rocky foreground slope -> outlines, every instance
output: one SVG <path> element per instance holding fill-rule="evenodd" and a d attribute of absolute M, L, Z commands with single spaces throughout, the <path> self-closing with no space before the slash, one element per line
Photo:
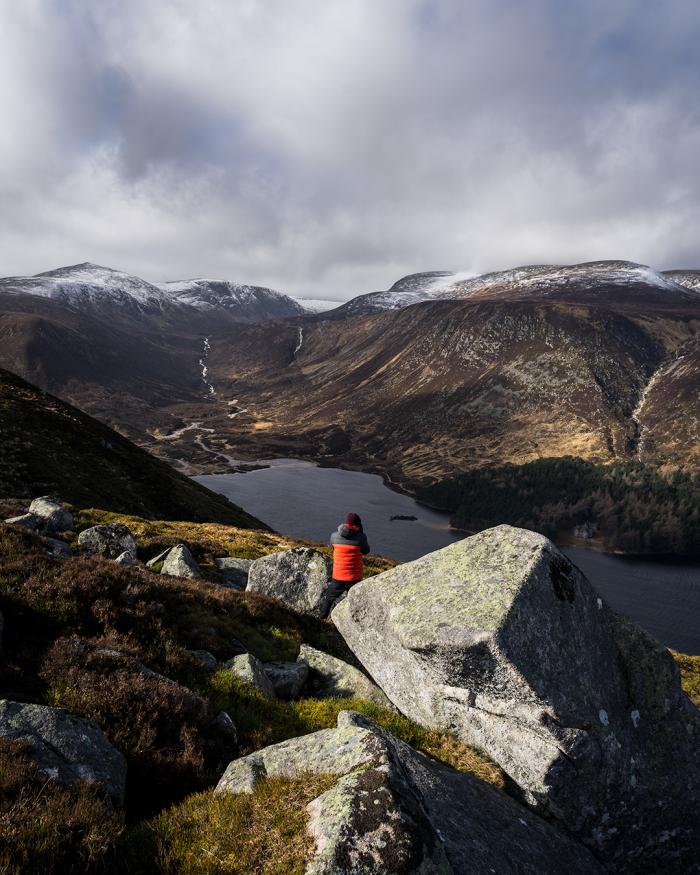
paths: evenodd
<path fill-rule="evenodd" d="M 491 530 L 401 567 L 369 556 L 369 577 L 333 611 L 333 624 L 315 619 L 328 569 L 323 553 L 268 532 L 201 523 L 166 523 L 70 507 L 48 497 L 34 500 L 28 513 L 0 528 L 0 600 L 2 643 L 0 666 L 0 868 L 9 873 L 265 873 L 343 875 L 433 873 L 668 873 L 697 871 L 700 714 L 682 691 L 672 657 L 638 629 L 612 612 L 578 571 L 543 537 L 507 526 Z M 698 667 L 685 656 L 686 685 L 697 692 Z"/>

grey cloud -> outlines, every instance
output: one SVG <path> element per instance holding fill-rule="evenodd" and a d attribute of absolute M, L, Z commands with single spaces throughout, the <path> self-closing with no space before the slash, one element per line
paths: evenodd
<path fill-rule="evenodd" d="M 629 258 L 662 267 L 700 265 L 695 233 L 700 217 L 700 183 L 697 169 L 700 8 L 690 0 L 563 3 L 558 0 L 472 0 L 373 0 L 199 1 L 36 0 L 0 4 L 0 21 L 7 49 L 0 58 L 1 252 L 4 273 L 32 272 L 86 259 L 137 272 L 152 280 L 205 274 L 265 284 L 300 294 L 341 297 L 387 286 L 402 274 L 422 269 L 487 270 L 526 262 Z"/>

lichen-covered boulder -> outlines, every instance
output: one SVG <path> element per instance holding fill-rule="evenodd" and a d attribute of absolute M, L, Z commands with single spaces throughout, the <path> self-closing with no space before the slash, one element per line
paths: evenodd
<path fill-rule="evenodd" d="M 428 726 L 447 727 L 494 758 L 520 788 L 525 799 L 595 849 L 611 865 L 632 872 L 640 855 L 649 871 L 669 871 L 696 859 L 700 846 L 700 714 L 681 691 L 677 669 L 671 655 L 636 626 L 612 612 L 583 576 L 544 536 L 501 525 L 356 585 L 333 613 L 333 621 L 353 651 L 397 707 L 408 716 Z"/>
<path fill-rule="evenodd" d="M 279 698 L 291 700 L 297 698 L 307 679 L 309 672 L 308 666 L 302 662 L 270 662 L 263 665 L 266 674 L 270 680 L 274 689 L 275 695 Z"/>
<path fill-rule="evenodd" d="M 223 557 L 221 558 L 215 558 L 214 562 L 221 575 L 221 585 L 242 591 L 247 587 L 249 571 L 253 560 L 246 559 L 235 557 Z"/>
<path fill-rule="evenodd" d="M 380 688 L 358 669 L 339 659 L 305 644 L 301 644 L 298 660 L 309 668 L 308 691 L 318 698 L 335 697 L 355 697 L 374 702 L 385 707 L 393 708 L 391 704 Z"/>
<path fill-rule="evenodd" d="M 270 679 L 265 672 L 263 664 L 257 657 L 250 653 L 246 652 L 238 655 L 224 663 L 224 667 L 232 672 L 237 676 L 248 684 L 259 690 L 265 698 L 272 699 L 276 698 L 274 688 Z"/>
<path fill-rule="evenodd" d="M 332 563 L 328 556 L 310 548 L 295 548 L 290 550 L 271 554 L 254 561 L 250 568 L 246 590 L 260 593 L 279 599 L 297 611 L 321 618 L 325 601 L 325 591 L 332 572 Z"/>
<path fill-rule="evenodd" d="M 29 513 L 40 519 L 42 530 L 48 533 L 68 531 L 73 529 L 74 522 L 72 514 L 63 505 L 61 501 L 54 497 L 50 496 L 43 496 L 32 501 L 29 508 Z"/>
<path fill-rule="evenodd" d="M 109 559 L 115 559 L 124 552 L 128 552 L 135 556 L 137 552 L 137 545 L 136 540 L 131 532 L 125 525 L 117 523 L 98 525 L 86 529 L 79 534 L 78 543 L 86 552 Z"/>
<path fill-rule="evenodd" d="M 1 700 L 0 705 L 0 737 L 27 742 L 31 745 L 33 758 L 38 768 L 50 778 L 68 785 L 82 780 L 101 786 L 109 799 L 118 807 L 123 803 L 127 766 L 123 755 L 112 746 L 94 722 L 71 714 L 63 709 Z"/>
<path fill-rule="evenodd" d="M 201 572 L 198 565 L 189 549 L 186 545 L 179 544 L 169 550 L 163 562 L 161 569 L 160 574 L 184 578 L 197 578 L 201 577 Z"/>
<path fill-rule="evenodd" d="M 274 775 L 293 777 L 309 772 L 337 775 L 336 784 L 308 805 L 309 829 L 315 843 L 315 854 L 306 871 L 312 875 L 334 875 L 353 872 L 381 873 L 385 875 L 454 875 L 497 872 L 501 875 L 599 875 L 603 871 L 590 853 L 509 797 L 473 777 L 454 770 L 417 752 L 360 714 L 345 711 L 338 716 L 337 728 L 323 730 L 268 747 L 230 763 L 216 788 L 217 793 L 251 792 L 259 781 Z"/>

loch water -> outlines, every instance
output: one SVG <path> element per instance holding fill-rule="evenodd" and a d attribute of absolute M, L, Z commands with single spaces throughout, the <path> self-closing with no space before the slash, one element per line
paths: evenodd
<path fill-rule="evenodd" d="M 465 534 L 451 529 L 447 515 L 422 506 L 410 497 L 389 489 L 378 475 L 317 466 L 310 462 L 291 459 L 258 461 L 268 467 L 245 472 L 197 476 L 195 480 L 226 497 L 283 534 L 303 539 L 325 541 L 349 511 L 361 514 L 372 551 L 402 561 L 409 561 L 459 540 Z M 689 654 L 700 654 L 700 563 L 624 557 L 580 548 L 567 547 L 562 550 L 583 571 L 599 592 L 615 609 L 629 616 L 665 645 Z M 416 516 L 416 521 L 390 519 L 397 516 Z"/>

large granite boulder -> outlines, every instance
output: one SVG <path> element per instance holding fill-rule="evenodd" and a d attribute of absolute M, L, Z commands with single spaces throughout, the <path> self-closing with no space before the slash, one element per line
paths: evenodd
<path fill-rule="evenodd" d="M 160 574 L 184 578 L 199 578 L 202 576 L 199 567 L 187 545 L 179 544 L 169 550 L 163 562 L 160 572 Z"/>
<path fill-rule="evenodd" d="M 302 643 L 297 661 L 308 667 L 309 675 L 307 686 L 310 694 L 318 698 L 335 697 L 355 697 L 371 701 L 386 707 L 392 708 L 391 704 L 380 688 L 358 669 L 342 660 Z"/>
<path fill-rule="evenodd" d="M 29 508 L 29 514 L 38 518 L 41 522 L 41 526 L 42 530 L 48 533 L 60 532 L 72 530 L 74 525 L 73 515 L 63 505 L 61 501 L 54 497 L 50 496 L 45 496 L 33 500 Z"/>
<path fill-rule="evenodd" d="M 587 843 L 612 866 L 625 871 L 677 871 L 696 857 L 700 847 L 700 714 L 681 691 L 677 669 L 671 655 L 636 626 L 612 612 L 583 576 L 546 538 L 528 531 L 501 525 L 358 584 L 333 612 L 333 621 L 352 649 L 399 710 L 427 726 L 447 727 L 494 758 L 519 787 L 525 800 Z"/>
<path fill-rule="evenodd" d="M 121 806 L 124 796 L 127 766 L 123 755 L 110 744 L 98 726 L 92 721 L 70 714 L 64 709 L 0 700 L 0 737 L 27 742 L 31 745 L 33 758 L 39 769 L 52 779 L 67 784 L 84 781 L 101 786 L 107 796 L 115 806 Z"/>
<path fill-rule="evenodd" d="M 325 603 L 325 591 L 332 572 L 332 563 L 328 556 L 310 548 L 295 548 L 290 550 L 271 554 L 254 561 L 250 567 L 246 590 L 261 593 L 280 600 L 299 612 L 309 614 L 320 619 Z"/>
<path fill-rule="evenodd" d="M 218 784 L 215 792 L 250 793 L 263 778 L 279 775 L 294 777 L 310 772 L 337 775 L 336 784 L 308 805 L 310 832 L 315 842 L 315 854 L 306 871 L 310 875 L 338 875 L 342 873 L 382 873 L 386 875 L 455 875 L 496 872 L 500 875 L 597 875 L 603 871 L 590 853 L 509 797 L 473 777 L 454 770 L 417 752 L 360 714 L 345 711 L 340 713 L 337 726 L 277 744 L 231 762 Z"/>
<path fill-rule="evenodd" d="M 136 557 L 137 545 L 136 540 L 131 532 L 125 525 L 117 523 L 93 526 L 81 532 L 78 537 L 78 544 L 88 553 L 101 556 L 108 559 L 115 559 L 126 551 Z"/>

